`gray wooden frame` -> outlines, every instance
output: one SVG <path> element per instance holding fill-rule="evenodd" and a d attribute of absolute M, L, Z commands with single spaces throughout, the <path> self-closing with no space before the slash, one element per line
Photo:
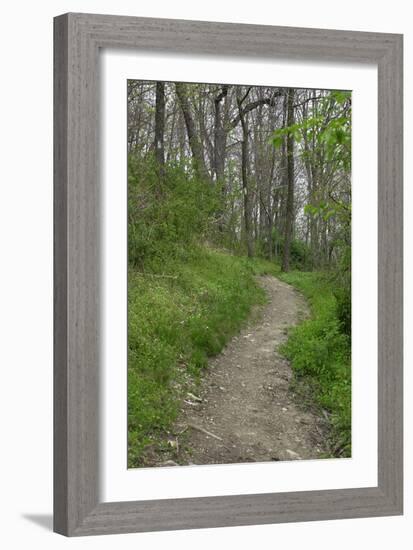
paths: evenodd
<path fill-rule="evenodd" d="M 54 19 L 54 109 L 54 217 L 55 274 L 54 405 L 54 530 L 68 536 L 242 525 L 402 514 L 402 488 L 403 459 L 402 436 L 402 35 L 249 25 L 82 14 L 65 14 Z M 99 81 L 98 62 L 99 50 L 104 47 L 183 52 L 263 58 L 280 57 L 315 60 L 348 61 L 378 64 L 378 221 L 378 282 L 379 288 L 378 353 L 378 487 L 144 501 L 103 503 L 99 499 L 99 267 L 100 217 L 99 198 Z"/>

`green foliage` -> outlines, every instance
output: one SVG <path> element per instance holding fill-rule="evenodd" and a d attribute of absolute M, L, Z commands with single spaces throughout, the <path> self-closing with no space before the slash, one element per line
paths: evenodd
<path fill-rule="evenodd" d="M 315 149 L 309 154 L 313 155 L 317 149 L 323 150 L 327 161 L 334 164 L 337 170 L 343 168 L 345 172 L 350 172 L 351 160 L 351 92 L 343 91 L 332 91 L 318 102 L 316 113 L 311 111 L 303 120 L 292 125 L 275 130 L 271 140 L 275 148 L 281 147 L 286 136 L 292 136 L 297 144 L 304 141 L 317 143 Z M 301 154 L 304 158 L 307 153 L 303 148 Z"/>
<path fill-rule="evenodd" d="M 158 445 L 159 435 L 169 429 L 178 411 L 179 400 L 187 387 L 197 379 L 209 356 L 219 353 L 225 344 L 240 328 L 250 311 L 253 304 L 262 303 L 266 297 L 254 279 L 254 275 L 277 272 L 276 266 L 262 260 L 251 260 L 200 247 L 193 250 L 191 258 L 185 260 L 173 258 L 165 259 L 161 272 L 169 277 L 156 276 L 156 272 L 142 273 L 132 266 L 129 270 L 128 293 L 128 463 L 130 468 L 145 465 L 145 454 Z"/>
<path fill-rule="evenodd" d="M 351 348 L 349 336 L 343 331 L 343 327 L 338 315 L 338 307 L 331 278 L 321 273 L 291 272 L 278 275 L 282 280 L 298 288 L 309 300 L 313 316 L 290 330 L 288 340 L 281 350 L 292 363 L 297 380 L 306 380 L 306 386 L 312 387 L 315 401 L 330 413 L 332 422 L 331 443 L 332 454 L 342 456 L 351 456 Z"/>
<path fill-rule="evenodd" d="M 351 338 L 351 287 L 350 282 L 341 287 L 337 287 L 334 291 L 334 295 L 336 299 L 337 306 L 336 308 L 337 314 L 342 332 Z"/>
<path fill-rule="evenodd" d="M 317 205 L 307 204 L 304 208 L 304 213 L 313 217 L 321 217 L 324 221 L 328 221 L 332 217 L 337 215 L 338 209 L 338 204 L 321 201 Z"/>
<path fill-rule="evenodd" d="M 290 244 L 290 266 L 293 270 L 298 269 L 303 270 L 308 266 L 310 262 L 310 258 L 311 254 L 309 249 L 306 245 L 304 241 L 293 239 Z"/>
<path fill-rule="evenodd" d="M 150 156 L 144 159 L 131 155 L 128 160 L 128 258 L 131 265 L 146 267 L 154 263 L 161 265 L 165 257 L 186 257 L 193 244 L 207 234 L 211 236 L 215 230 L 213 213 L 219 208 L 219 193 L 213 186 L 200 182 L 195 178 L 190 166 L 166 164 L 161 177 L 154 158 Z"/>
<path fill-rule="evenodd" d="M 336 298 L 337 306 L 337 315 L 340 322 L 342 331 L 351 338 L 351 249 L 349 245 L 344 245 L 339 265 L 334 278 L 334 283 L 335 287 L 334 294 Z"/>
<path fill-rule="evenodd" d="M 339 90 L 334 90 L 330 92 L 329 97 L 339 104 L 344 104 L 349 101 L 351 100 L 351 91 Z"/>
<path fill-rule="evenodd" d="M 290 244 L 290 266 L 292 270 L 307 270 L 311 265 L 311 251 L 304 241 L 297 239 L 293 239 Z M 276 247 L 278 256 L 282 258 L 284 249 L 284 238 L 274 227 L 272 237 L 273 243 Z"/>
<path fill-rule="evenodd" d="M 321 115 L 317 116 L 309 116 L 300 122 L 287 126 L 276 129 L 273 133 L 272 138 L 272 142 L 275 148 L 280 148 L 283 143 L 285 138 L 289 136 L 293 138 L 296 142 L 300 142 L 302 140 L 304 133 L 308 134 L 316 128 L 321 125 L 324 120 L 324 116 Z"/>
<path fill-rule="evenodd" d="M 326 126 L 320 134 L 319 139 L 320 141 L 325 143 L 328 161 L 336 160 L 337 166 L 342 165 L 347 172 L 350 170 L 351 156 L 351 126 L 349 117 L 345 116 L 342 116 L 328 122 Z"/>

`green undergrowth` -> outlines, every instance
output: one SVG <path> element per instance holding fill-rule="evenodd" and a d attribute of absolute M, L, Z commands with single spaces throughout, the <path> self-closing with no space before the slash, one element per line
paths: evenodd
<path fill-rule="evenodd" d="M 248 316 L 253 305 L 265 302 L 265 295 L 255 279 L 255 275 L 275 273 L 279 270 L 274 264 L 258 259 L 251 260 L 204 247 L 196 247 L 183 260 L 178 257 L 166 259 L 143 272 L 136 267 L 129 267 L 128 276 L 128 467 L 144 466 L 146 458 L 151 449 L 158 450 L 162 436 L 171 426 L 178 412 L 180 400 L 187 388 L 196 383 L 209 358 L 219 353 L 229 339 L 238 332 Z"/>
<path fill-rule="evenodd" d="M 290 330 L 287 342 L 282 346 L 281 351 L 291 362 L 295 376 L 295 386 L 298 391 L 329 413 L 331 422 L 330 445 L 330 456 L 351 457 L 351 344 L 349 336 L 343 333 L 342 325 L 340 321 L 334 285 L 327 274 L 296 271 L 277 275 L 279 278 L 299 289 L 308 300 L 311 308 L 311 317 Z"/>

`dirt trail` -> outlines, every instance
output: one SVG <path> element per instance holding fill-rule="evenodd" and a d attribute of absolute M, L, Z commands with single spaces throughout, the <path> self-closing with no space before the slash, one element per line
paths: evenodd
<path fill-rule="evenodd" d="M 204 464 L 317 458 L 324 450 L 325 419 L 299 405 L 297 397 L 289 389 L 292 372 L 289 363 L 276 352 L 280 344 L 286 340 L 286 329 L 308 314 L 308 308 L 304 297 L 290 286 L 271 276 L 259 278 L 260 283 L 267 293 L 268 303 L 261 309 L 253 314 L 249 325 L 230 341 L 220 355 L 210 361 L 209 367 L 196 395 L 189 393 L 175 428 L 176 443 L 174 460 L 180 464 Z M 169 461 L 164 465 L 174 465 Z"/>

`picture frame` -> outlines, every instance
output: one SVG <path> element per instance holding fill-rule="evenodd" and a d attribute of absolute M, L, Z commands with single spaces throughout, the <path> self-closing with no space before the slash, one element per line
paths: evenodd
<path fill-rule="evenodd" d="M 392 34 L 296 28 L 69 13 L 54 18 L 54 388 L 54 531 L 69 536 L 202 528 L 362 517 L 401 515 L 403 509 L 402 324 L 402 35 Z M 101 502 L 99 492 L 100 445 L 99 441 L 100 281 L 99 100 L 99 50 L 109 48 L 129 48 L 199 54 L 296 59 L 377 64 L 378 72 L 378 482 L 377 487 L 172 499 L 146 500 L 127 502 Z"/>

